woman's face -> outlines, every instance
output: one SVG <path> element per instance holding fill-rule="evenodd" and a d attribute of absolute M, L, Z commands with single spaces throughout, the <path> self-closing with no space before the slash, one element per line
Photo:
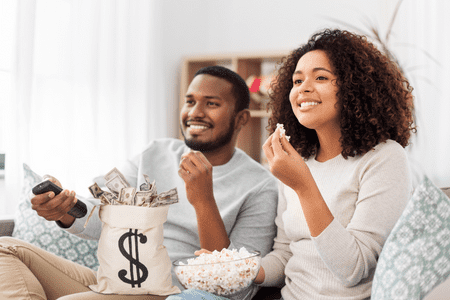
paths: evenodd
<path fill-rule="evenodd" d="M 325 51 L 321 50 L 313 50 L 303 55 L 298 62 L 292 78 L 293 82 L 293 86 L 290 93 L 290 101 L 292 109 L 300 124 L 306 127 L 317 131 L 324 130 L 330 130 L 334 131 L 340 128 L 340 105 L 337 97 L 338 87 L 336 84 L 336 75 Z"/>

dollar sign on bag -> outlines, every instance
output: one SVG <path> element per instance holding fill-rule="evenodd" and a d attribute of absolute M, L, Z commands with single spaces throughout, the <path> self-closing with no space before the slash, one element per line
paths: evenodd
<path fill-rule="evenodd" d="M 130 279 L 126 278 L 128 271 L 124 269 L 120 270 L 118 273 L 119 278 L 124 282 L 130 284 L 134 289 L 135 285 L 141 288 L 141 283 L 147 279 L 148 275 L 148 269 L 143 264 L 139 262 L 138 239 L 139 236 L 139 242 L 143 244 L 147 243 L 147 238 L 143 233 L 137 234 L 138 230 L 129 229 L 129 232 L 124 233 L 120 238 L 118 243 L 119 249 L 123 256 L 130 261 Z M 128 239 L 128 248 L 129 252 L 126 251 L 124 244 L 126 239 Z M 133 257 L 133 239 L 134 241 L 134 251 L 136 258 Z M 136 268 L 136 274 L 133 272 Z"/>

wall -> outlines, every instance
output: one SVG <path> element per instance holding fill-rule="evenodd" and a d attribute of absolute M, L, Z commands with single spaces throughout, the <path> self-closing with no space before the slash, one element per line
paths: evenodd
<path fill-rule="evenodd" d="M 163 99 L 168 99 L 167 120 L 167 136 L 178 137 L 178 113 L 177 100 L 179 88 L 181 64 L 183 56 L 232 52 L 268 51 L 277 50 L 291 50 L 304 43 L 312 33 L 326 27 L 337 27 L 353 30 L 353 27 L 365 29 L 369 26 L 376 26 L 382 35 L 386 34 L 388 26 L 398 1 L 380 0 L 343 0 L 339 1 L 327 0 L 316 1 L 284 0 L 277 1 L 237 0 L 222 1 L 216 0 L 166 0 L 159 4 L 160 45 L 163 45 L 161 53 L 163 69 L 161 82 L 164 86 Z M 449 127 L 448 108 L 436 111 L 436 107 L 450 107 L 450 102 L 440 100 L 439 105 L 428 105 L 430 95 L 436 102 L 436 97 L 443 97 L 437 93 L 436 85 L 427 85 L 425 81 L 434 81 L 439 77 L 443 83 L 448 79 L 442 72 L 449 63 L 447 58 L 443 67 L 436 69 L 442 73 L 430 72 L 439 76 L 419 81 L 413 79 L 423 75 L 421 69 L 410 78 L 417 94 L 422 90 L 425 95 L 417 95 L 416 99 L 423 98 L 417 105 L 418 116 L 422 118 L 419 123 L 418 139 L 413 140 L 413 147 L 409 147 L 414 171 L 418 174 L 426 173 L 435 184 L 442 187 L 450 185 L 450 169 L 442 165 L 450 160 L 441 160 L 447 156 L 445 152 L 450 142 L 448 130 L 441 130 L 438 136 L 433 129 Z M 402 2 L 391 39 L 391 45 L 398 57 L 409 59 L 413 67 L 431 63 L 422 53 L 421 61 L 417 61 L 420 49 L 426 48 L 429 38 L 428 19 L 423 11 L 430 11 L 440 2 L 434 1 L 432 6 L 417 0 L 408 0 Z M 420 32 L 422 44 L 416 45 L 418 41 L 415 32 Z M 405 47 L 406 43 L 417 46 L 415 51 L 411 51 L 411 47 Z M 445 59 L 440 54 L 432 54 L 440 60 Z M 421 177 L 416 176 L 415 182 L 420 182 Z M 435 91 L 431 96 L 430 87 Z M 441 28 L 447 28 L 447 23 Z M 441 114 L 438 119 L 436 113 Z M 420 21 L 415 18 L 422 17 Z"/>
<path fill-rule="evenodd" d="M 384 29 L 393 7 L 387 0 L 368 1 L 354 0 L 347 0 L 335 1 L 331 0 L 311 1 L 285 0 L 276 1 L 238 0 L 221 1 L 215 0 L 167 0 L 162 2 L 160 8 L 161 33 L 160 42 L 165 47 L 162 53 L 164 68 L 165 95 L 167 99 L 171 99 L 168 111 L 168 118 L 170 126 L 168 134 L 177 138 L 178 130 L 178 109 L 171 105 L 176 103 L 179 89 L 179 75 L 183 56 L 232 52 L 266 51 L 277 50 L 291 50 L 304 43 L 313 32 L 328 26 L 334 27 L 338 24 L 329 18 L 338 19 L 362 28 L 367 21 L 379 24 Z"/>

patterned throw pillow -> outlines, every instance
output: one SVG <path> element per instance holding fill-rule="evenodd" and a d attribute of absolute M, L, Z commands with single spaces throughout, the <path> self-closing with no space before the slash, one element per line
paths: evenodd
<path fill-rule="evenodd" d="M 383 299 L 390 300 L 403 299 L 408 300 L 421 299 L 435 287 L 446 279 L 450 274 L 450 199 L 426 177 L 424 181 L 417 187 L 405 210 L 393 229 L 385 244 L 379 259 L 372 287 L 372 300 L 379 300 Z"/>
<path fill-rule="evenodd" d="M 63 230 L 54 222 L 50 222 L 37 215 L 35 211 L 31 209 L 30 196 L 32 188 L 42 180 L 41 176 L 32 171 L 25 163 L 24 166 L 24 182 L 17 213 L 15 216 L 15 227 L 13 233 L 13 237 L 26 241 L 52 253 L 80 264 L 95 270 L 98 268 L 97 251 L 97 241 L 87 240 L 77 237 Z"/>

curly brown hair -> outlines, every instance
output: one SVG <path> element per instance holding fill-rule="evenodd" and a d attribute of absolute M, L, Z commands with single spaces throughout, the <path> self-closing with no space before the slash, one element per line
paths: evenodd
<path fill-rule="evenodd" d="M 341 134 L 340 142 L 343 149 L 341 153 L 345 158 L 366 153 L 380 143 L 390 139 L 394 140 L 404 147 L 408 146 L 411 133 L 417 131 L 413 124 L 413 113 L 412 88 L 395 63 L 390 60 L 362 35 L 358 35 L 344 30 L 336 30 L 326 29 L 313 35 L 308 42 L 292 52 L 284 58 L 278 70 L 276 80 L 272 83 L 269 106 L 272 112 L 267 129 L 271 134 L 275 131 L 277 122 L 283 124 L 287 135 L 291 136 L 290 142 L 303 158 L 308 158 L 316 154 L 319 144 L 316 132 L 300 124 L 292 110 L 289 98 L 290 92 L 293 86 L 292 75 L 300 58 L 309 51 L 318 50 L 325 51 L 337 77 L 337 84 L 339 88 L 337 96 L 341 104 L 341 118 L 340 122 Z"/>

